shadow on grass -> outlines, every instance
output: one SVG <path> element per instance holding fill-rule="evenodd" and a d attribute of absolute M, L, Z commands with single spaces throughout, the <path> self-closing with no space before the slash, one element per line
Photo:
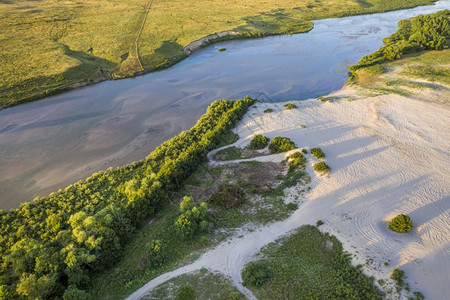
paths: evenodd
<path fill-rule="evenodd" d="M 247 24 L 239 26 L 233 29 L 245 35 L 256 36 L 261 36 L 279 34 L 289 34 L 310 31 L 313 27 L 313 23 L 308 21 L 301 20 L 293 18 L 283 9 L 279 9 L 253 16 L 250 16 L 242 18 Z"/>
<path fill-rule="evenodd" d="M 78 84 L 83 85 L 96 82 L 110 78 L 111 71 L 116 68 L 117 64 L 108 60 L 78 51 L 71 50 L 67 45 L 62 45 L 62 52 L 66 55 L 78 61 L 77 65 L 68 69 L 62 73 L 49 76 L 39 76 L 25 80 L 17 84 L 7 87 L 2 87 L 0 94 L 0 109 L 26 102 L 35 100 L 52 95 L 57 94 L 70 89 L 74 87 Z"/>

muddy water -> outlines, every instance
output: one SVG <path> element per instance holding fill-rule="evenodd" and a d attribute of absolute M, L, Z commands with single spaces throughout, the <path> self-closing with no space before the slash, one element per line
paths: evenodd
<path fill-rule="evenodd" d="M 158 145 L 181 131 L 191 127 L 212 101 L 221 98 L 231 99 L 240 98 L 248 94 L 265 101 L 281 101 L 318 97 L 340 88 L 347 79 L 347 67 L 357 62 L 360 57 L 377 49 L 382 43 L 381 39 L 396 30 L 398 20 L 424 13 L 432 12 L 450 7 L 450 0 L 444 0 L 436 5 L 387 13 L 316 21 L 314 29 L 310 33 L 287 36 L 277 36 L 260 39 L 224 42 L 202 49 L 171 68 L 133 79 L 105 82 L 26 104 L 0 111 L 0 209 L 15 208 L 21 203 L 57 190 L 86 177 L 95 171 L 117 166 L 143 158 Z M 218 52 L 217 47 L 226 47 L 228 51 Z"/>

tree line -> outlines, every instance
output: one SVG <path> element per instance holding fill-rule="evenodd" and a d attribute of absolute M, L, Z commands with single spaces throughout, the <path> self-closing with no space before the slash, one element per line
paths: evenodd
<path fill-rule="evenodd" d="M 54 299 L 86 299 L 91 277 L 102 270 L 111 266 L 120 256 L 124 246 L 131 235 L 140 225 L 144 218 L 155 213 L 170 197 L 171 191 L 181 186 L 184 181 L 206 158 L 206 154 L 218 145 L 223 135 L 228 133 L 242 117 L 254 100 L 247 96 L 243 99 L 234 101 L 220 100 L 213 102 L 208 108 L 206 112 L 190 130 L 184 131 L 161 145 L 148 155 L 146 159 L 117 168 L 95 173 L 84 181 L 80 181 L 46 197 L 37 198 L 32 202 L 21 204 L 19 208 L 0 212 L 0 299 L 21 299 L 25 298 Z M 148 246 L 153 249 L 159 249 L 156 244 Z"/>
<path fill-rule="evenodd" d="M 353 72 L 361 68 L 368 67 L 388 61 L 392 61 L 400 58 L 403 54 L 425 50 L 441 50 L 449 47 L 450 31 L 450 25 L 449 21 L 450 15 L 450 10 L 444 10 L 432 14 L 422 15 L 408 19 L 399 21 L 399 29 L 389 37 L 382 39 L 385 44 L 375 52 L 361 58 L 356 65 L 352 65 L 349 69 Z"/>

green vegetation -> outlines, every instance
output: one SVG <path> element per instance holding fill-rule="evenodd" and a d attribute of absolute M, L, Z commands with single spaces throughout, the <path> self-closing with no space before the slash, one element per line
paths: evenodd
<path fill-rule="evenodd" d="M 318 97 L 317 100 L 323 102 L 330 102 L 330 103 L 334 101 L 330 98 L 324 97 Z"/>
<path fill-rule="evenodd" d="M 382 299 L 384 294 L 373 285 L 373 278 L 366 277 L 358 267 L 351 266 L 351 255 L 343 251 L 341 243 L 334 237 L 326 233 L 321 233 L 315 226 L 305 225 L 292 234 L 275 243 L 271 243 L 261 251 L 262 259 L 247 265 L 242 274 L 245 283 L 259 299 L 298 299 L 298 294 L 307 299 Z"/>
<path fill-rule="evenodd" d="M 198 206 L 194 205 L 192 197 L 185 196 L 180 203 L 180 214 L 174 223 L 177 234 L 182 238 L 186 239 L 205 231 L 208 223 L 207 220 L 207 206 L 205 202 L 203 202 Z"/>
<path fill-rule="evenodd" d="M 225 47 L 221 47 L 217 49 L 219 50 L 217 51 L 221 52 L 226 51 L 226 48 Z"/>
<path fill-rule="evenodd" d="M 271 270 L 268 265 L 261 263 L 248 263 L 242 272 L 242 277 L 244 285 L 249 286 L 261 287 L 263 285 L 268 281 L 269 281 L 272 275 Z"/>
<path fill-rule="evenodd" d="M 122 256 L 124 248 L 133 232 L 142 225 L 146 217 L 155 215 L 162 208 L 169 203 L 169 194 L 180 187 L 184 182 L 206 158 L 206 153 L 217 146 L 222 135 L 227 134 L 254 101 L 247 96 L 244 100 L 231 101 L 219 100 L 211 104 L 207 111 L 191 129 L 182 133 L 158 147 L 144 160 L 113 170 L 95 173 L 89 178 L 43 198 L 37 198 L 34 203 L 24 203 L 17 209 L 0 213 L 0 226 L 2 234 L 0 241 L 0 288 L 14 297 L 84 299 L 92 281 L 91 277 L 108 268 Z M 159 248 L 175 250 L 165 245 L 166 241 L 157 235 L 143 243 L 141 247 L 153 240 L 144 252 L 151 256 L 157 254 Z M 200 220 L 196 218 L 196 211 L 188 206 L 191 212 L 183 211 L 169 220 L 169 230 L 174 233 L 176 226 L 174 220 L 184 215 L 188 221 L 192 221 L 187 215 L 191 213 L 199 228 L 203 226 Z M 175 251 L 183 252 L 188 249 L 180 249 Z M 198 214 L 202 214 L 200 205 Z"/>
<path fill-rule="evenodd" d="M 264 113 L 269 113 L 273 112 L 273 109 L 268 109 L 264 110 Z"/>
<path fill-rule="evenodd" d="M 247 158 L 243 153 L 243 149 L 239 148 L 235 146 L 231 146 L 233 147 L 228 147 L 219 151 L 216 153 L 214 159 L 224 161 L 229 160 L 235 160 L 240 159 Z"/>
<path fill-rule="evenodd" d="M 51 0 L 40 2 L 25 0 L 0 0 L 0 59 L 2 63 L 0 70 L 0 108 L 39 98 L 82 85 L 106 79 L 126 77 L 167 67 L 186 57 L 183 49 L 190 43 L 215 32 L 232 31 L 238 33 L 215 40 L 264 36 L 274 34 L 286 34 L 309 31 L 314 25 L 309 20 L 385 11 L 430 4 L 434 0 L 370 0 L 364 1 L 342 0 L 300 1 L 290 0 L 283 1 L 269 0 L 262 5 L 259 1 L 234 2 L 225 4 L 218 0 L 198 0 L 187 6 L 185 1 L 176 0 L 159 2 L 144 0 L 121 1 L 117 0 L 81 0 L 76 2 Z"/>
<path fill-rule="evenodd" d="M 180 288 L 180 290 L 174 299 L 175 300 L 194 300 L 196 299 L 194 290 L 190 287 L 188 286 L 184 286 Z"/>
<path fill-rule="evenodd" d="M 392 230 L 400 233 L 404 233 L 408 232 L 412 229 L 413 225 L 411 220 L 409 216 L 408 215 L 400 214 L 395 217 L 389 222 L 388 227 Z"/>
<path fill-rule="evenodd" d="M 302 148 L 301 151 L 303 154 L 307 154 L 308 152 L 306 148 Z"/>
<path fill-rule="evenodd" d="M 296 147 L 295 143 L 290 140 L 289 138 L 283 137 L 276 137 L 270 142 L 269 147 L 269 149 L 271 153 L 280 153 L 295 149 Z"/>
<path fill-rule="evenodd" d="M 249 149 L 253 150 L 257 150 L 265 148 L 269 143 L 269 138 L 266 137 L 261 135 L 256 135 L 251 141 L 248 147 Z"/>
<path fill-rule="evenodd" d="M 408 64 L 401 70 L 400 74 L 412 78 L 416 78 L 425 79 L 431 82 L 440 83 L 446 85 L 450 85 L 450 69 L 446 65 L 450 59 L 450 50 L 447 49 L 442 51 L 428 51 L 413 55 L 406 55 Z M 389 64 L 389 66 L 396 67 L 404 67 L 404 61 L 396 61 Z"/>
<path fill-rule="evenodd" d="M 378 74 L 383 72 L 379 67 L 372 66 L 383 63 L 386 61 L 392 61 L 398 59 L 404 54 L 424 50 L 441 50 L 448 47 L 450 43 L 450 25 L 449 20 L 450 14 L 450 10 L 444 10 L 433 14 L 422 15 L 409 19 L 399 21 L 399 29 L 393 34 L 382 41 L 386 44 L 373 53 L 363 57 L 354 65 L 349 68 L 352 72 L 353 76 L 357 78 L 355 71 L 362 68 L 372 67 L 367 72 Z"/>
<path fill-rule="evenodd" d="M 318 162 L 313 165 L 313 169 L 318 172 L 322 172 L 327 173 L 331 171 L 331 169 L 325 162 L 321 161 L 322 162 Z"/>
<path fill-rule="evenodd" d="M 290 103 L 286 104 L 285 103 L 284 108 L 287 110 L 295 109 L 298 107 L 294 104 Z"/>
<path fill-rule="evenodd" d="M 296 152 L 294 153 L 288 157 L 288 161 L 289 171 L 287 172 L 291 172 L 300 167 L 303 169 L 306 161 L 306 159 L 300 152 Z"/>
<path fill-rule="evenodd" d="M 230 279 L 218 273 L 211 272 L 205 269 L 200 270 L 192 273 L 181 275 L 164 283 L 153 290 L 143 298 L 144 300 L 157 299 L 172 299 L 184 289 L 188 286 L 197 300 L 217 299 L 220 300 L 242 300 L 246 299 L 233 285 Z"/>
<path fill-rule="evenodd" d="M 318 220 L 316 223 L 316 227 L 319 227 L 325 223 L 321 220 Z"/>
<path fill-rule="evenodd" d="M 318 159 L 322 159 L 325 158 L 325 155 L 321 148 L 315 147 L 317 148 L 314 148 L 310 149 L 311 154 Z"/>
<path fill-rule="evenodd" d="M 390 278 L 396 282 L 397 286 L 402 287 L 403 287 L 405 283 L 404 282 L 405 274 L 403 270 L 399 269 L 393 269 L 392 273 Z"/>
<path fill-rule="evenodd" d="M 222 208 L 226 208 L 239 207 L 243 203 L 245 198 L 245 194 L 239 186 L 235 185 L 228 184 L 224 184 L 219 186 L 219 190 L 215 194 L 210 197 L 209 202 L 215 205 L 221 206 Z"/>

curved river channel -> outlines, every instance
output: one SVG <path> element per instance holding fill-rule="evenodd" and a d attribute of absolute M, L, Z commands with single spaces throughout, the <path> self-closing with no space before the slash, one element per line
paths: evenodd
<path fill-rule="evenodd" d="M 222 42 L 199 50 L 186 59 L 170 68 L 133 79 L 104 82 L 0 111 L 0 209 L 12 208 L 37 196 L 44 196 L 53 191 L 85 178 L 96 171 L 125 164 L 143 158 L 161 143 L 193 125 L 211 102 L 219 98 L 230 99 L 241 98 L 248 94 L 264 101 L 300 100 L 320 96 L 341 88 L 347 79 L 347 67 L 382 45 L 382 39 L 397 30 L 397 21 L 420 14 L 430 13 L 450 7 L 450 0 L 443 0 L 435 5 L 385 13 L 315 21 L 313 30 L 308 33 L 284 36 L 275 36 L 258 39 Z M 228 51 L 218 52 L 217 47 L 226 47 Z"/>

